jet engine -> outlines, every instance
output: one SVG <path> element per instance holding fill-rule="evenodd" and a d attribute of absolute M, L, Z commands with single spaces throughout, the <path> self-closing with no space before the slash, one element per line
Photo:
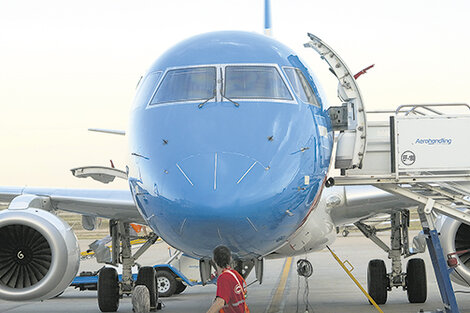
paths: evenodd
<path fill-rule="evenodd" d="M 463 286 L 470 287 L 470 251 L 464 252 L 466 250 L 470 249 L 470 226 L 451 218 L 443 216 L 439 216 L 437 223 L 438 229 L 440 233 L 440 239 L 444 255 L 446 256 L 451 253 L 462 251 L 462 253 L 458 253 L 454 256 L 458 259 L 458 265 L 451 274 L 451 279 L 455 282 Z"/>
<path fill-rule="evenodd" d="M 10 209 L 0 212 L 0 298 L 13 301 L 40 300 L 48 299 L 58 294 L 68 287 L 76 275 L 79 269 L 80 253 L 77 239 L 70 226 L 64 221 L 48 211 L 32 208 L 24 209 Z"/>

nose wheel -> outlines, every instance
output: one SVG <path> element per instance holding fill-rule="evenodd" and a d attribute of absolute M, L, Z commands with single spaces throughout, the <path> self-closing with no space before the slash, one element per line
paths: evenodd
<path fill-rule="evenodd" d="M 120 298 L 124 295 L 132 295 L 133 311 L 139 313 L 154 311 L 161 308 L 161 303 L 158 302 L 158 294 L 156 286 L 156 274 L 153 267 L 140 267 L 135 283 L 132 272 L 132 267 L 136 264 L 135 261 L 152 245 L 157 241 L 158 236 L 152 233 L 149 235 L 141 238 L 147 240 L 133 255 L 131 247 L 130 225 L 129 223 L 116 220 L 110 220 L 110 233 L 113 250 L 112 248 L 109 264 L 116 266 L 122 263 L 122 272 L 121 279 L 119 279 L 116 269 L 111 267 L 105 267 L 100 270 L 97 287 L 98 293 L 98 303 L 99 307 L 102 312 L 114 312 L 118 310 Z"/>
<path fill-rule="evenodd" d="M 134 311 L 139 313 L 141 312 L 145 312 L 145 310 L 136 310 L 136 308 L 145 308 L 148 304 L 149 300 L 150 311 L 155 311 L 157 308 L 158 294 L 155 282 L 156 282 L 156 274 L 154 268 L 148 266 L 146 267 L 141 267 L 139 270 L 137 279 L 136 286 L 145 286 L 148 291 L 149 298 L 146 297 L 145 291 L 141 294 L 136 293 L 135 291 L 140 289 L 134 289 L 133 298 L 134 307 Z"/>
<path fill-rule="evenodd" d="M 98 298 L 98 304 L 101 312 L 116 312 L 119 306 L 120 293 L 118 276 L 117 272 L 115 268 L 104 267 L 100 270 L 98 278 L 97 294 Z"/>

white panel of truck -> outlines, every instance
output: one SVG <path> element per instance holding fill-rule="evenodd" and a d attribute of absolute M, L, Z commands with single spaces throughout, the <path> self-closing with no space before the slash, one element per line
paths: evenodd
<path fill-rule="evenodd" d="M 399 172 L 433 171 L 442 171 L 465 170 L 470 168 L 470 116 L 461 116 L 442 115 L 436 116 L 396 117 L 396 162 Z"/>

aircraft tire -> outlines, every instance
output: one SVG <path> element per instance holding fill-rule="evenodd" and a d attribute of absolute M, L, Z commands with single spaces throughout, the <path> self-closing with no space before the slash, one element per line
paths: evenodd
<path fill-rule="evenodd" d="M 142 285 L 146 286 L 149 291 L 150 301 L 150 307 L 151 311 L 156 310 L 158 299 L 158 292 L 155 284 L 156 280 L 155 276 L 156 276 L 155 270 L 153 267 L 149 266 L 144 266 L 146 267 L 141 267 L 138 272 L 137 280 L 135 285 L 137 286 Z"/>
<path fill-rule="evenodd" d="M 136 285 L 132 293 L 132 302 L 133 312 L 136 313 L 146 313 L 150 312 L 150 294 L 148 288 L 144 285 Z"/>
<path fill-rule="evenodd" d="M 425 265 L 423 259 L 417 258 L 408 261 L 407 265 L 406 278 L 407 295 L 410 303 L 424 303 L 427 298 L 427 285 Z"/>
<path fill-rule="evenodd" d="M 389 282 L 384 261 L 379 259 L 375 259 L 370 261 L 368 265 L 367 276 L 367 281 L 368 293 L 377 304 L 385 304 L 387 300 L 387 289 Z"/>
<path fill-rule="evenodd" d="M 163 297 L 169 297 L 173 295 L 176 291 L 177 287 L 177 282 L 173 274 L 168 271 L 164 270 L 158 270 L 156 276 L 157 288 L 160 296 Z"/>
<path fill-rule="evenodd" d="M 175 294 L 181 294 L 187 287 L 187 285 L 186 285 L 180 281 L 177 281 L 176 287 Z"/>
<path fill-rule="evenodd" d="M 114 268 L 105 267 L 100 270 L 98 278 L 97 294 L 98 298 L 98 303 L 99 307 L 102 312 L 114 312 L 118 310 L 120 297 L 119 292 L 119 284 L 118 275 L 116 269 Z"/>

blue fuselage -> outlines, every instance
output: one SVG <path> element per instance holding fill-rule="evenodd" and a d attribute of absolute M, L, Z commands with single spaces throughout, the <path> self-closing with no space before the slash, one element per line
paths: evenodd
<path fill-rule="evenodd" d="M 273 39 L 256 34 L 240 32 L 218 32 L 191 38 L 174 47 L 155 62 L 144 77 L 137 93 L 129 128 L 131 161 L 129 181 L 137 206 L 152 229 L 172 246 L 196 257 L 209 257 L 216 245 L 225 244 L 240 258 L 263 256 L 285 244 L 287 240 L 302 224 L 312 211 L 321 192 L 329 165 L 333 139 L 328 115 L 323 106 L 325 101 L 320 95 L 313 77 L 294 52 Z M 275 88 L 284 88 L 279 98 L 251 86 L 241 80 L 255 77 L 269 71 L 280 77 Z M 299 69 L 316 97 L 305 102 L 286 73 L 288 69 Z M 200 79 L 216 75 L 207 100 L 194 95 L 203 94 Z M 229 92 L 236 96 L 238 84 L 242 93 L 257 93 L 258 97 L 229 97 Z M 186 73 L 195 68 L 208 69 L 203 73 L 189 79 Z M 185 82 L 189 85 L 171 86 L 170 75 L 178 82 Z M 261 84 L 260 78 L 248 84 Z M 190 94 L 186 89 L 200 88 Z M 188 96 L 174 95 L 175 91 Z M 212 82 L 202 82 L 211 87 Z"/>

